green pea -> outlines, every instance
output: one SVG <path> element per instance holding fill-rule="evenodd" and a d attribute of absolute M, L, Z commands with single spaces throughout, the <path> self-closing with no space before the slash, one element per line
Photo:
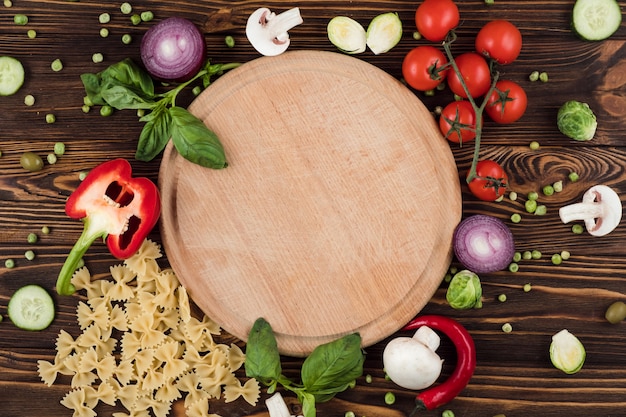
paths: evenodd
<path fill-rule="evenodd" d="M 544 195 L 549 196 L 553 195 L 555 191 L 553 186 L 551 185 L 545 185 L 542 190 Z"/>
<path fill-rule="evenodd" d="M 527 292 L 531 291 L 532 287 L 530 283 L 526 283 L 523 287 L 523 291 L 526 292 Z"/>
<path fill-rule="evenodd" d="M 101 13 L 99 16 L 99 23 L 104 24 L 109 23 L 111 19 L 111 17 L 109 13 Z"/>
<path fill-rule="evenodd" d="M 31 261 L 35 259 L 35 255 L 34 251 L 30 250 L 27 250 L 24 255 L 27 260 Z"/>
<path fill-rule="evenodd" d="M 529 81 L 534 82 L 538 80 L 539 80 L 539 71 L 532 71 L 529 76 Z"/>
<path fill-rule="evenodd" d="M 142 21 L 147 22 L 151 21 L 154 17 L 154 13 L 151 11 L 143 11 L 145 12 L 141 12 L 140 17 Z"/>
<path fill-rule="evenodd" d="M 512 191 L 510 192 L 509 193 L 509 199 L 512 201 L 516 201 L 518 197 L 518 196 L 517 192 L 513 191 Z"/>
<path fill-rule="evenodd" d="M 16 25 L 20 25 L 23 26 L 27 24 L 29 20 L 27 15 L 22 14 L 18 14 L 14 15 L 14 22 Z"/>
<path fill-rule="evenodd" d="M 49 113 L 45 115 L 45 119 L 46 123 L 51 124 L 55 123 L 56 121 L 56 117 L 54 114 L 50 113 Z"/>
<path fill-rule="evenodd" d="M 12 1 L 10 0 L 4 0 L 3 3 L 5 7 L 9 8 L 13 6 Z"/>
<path fill-rule="evenodd" d="M 421 40 L 422 38 L 422 36 L 420 32 L 416 31 L 415 30 L 412 34 L 412 38 L 415 40 Z"/>
<path fill-rule="evenodd" d="M 100 115 L 104 117 L 107 117 L 113 114 L 113 109 L 111 106 L 107 105 L 103 105 L 100 109 Z"/>
<path fill-rule="evenodd" d="M 367 384 L 372 383 L 373 377 L 372 379 L 372 375 L 368 374 L 365 376 L 365 380 Z"/>
<path fill-rule="evenodd" d="M 40 156 L 32 152 L 24 152 L 20 158 L 20 164 L 24 169 L 28 171 L 35 172 L 40 171 L 44 166 L 44 162 Z"/>
<path fill-rule="evenodd" d="M 56 142 L 53 149 L 54 153 L 55 154 L 60 156 L 64 154 L 65 152 L 65 144 L 62 142 Z"/>
<path fill-rule="evenodd" d="M 129 34 L 124 34 L 121 39 L 122 43 L 126 45 L 130 44 L 132 41 L 132 36 Z"/>
<path fill-rule="evenodd" d="M 50 232 L 50 228 L 47 226 L 43 226 L 41 229 L 41 233 L 45 235 L 48 235 Z"/>
<path fill-rule="evenodd" d="M 346 411 L 348 412 L 345 412 L 344 417 L 356 417 L 354 412 L 350 411 Z"/>
<path fill-rule="evenodd" d="M 536 210 L 538 205 L 536 200 L 532 199 L 530 199 L 525 202 L 525 210 L 529 213 L 534 213 Z"/>
<path fill-rule="evenodd" d="M 532 259 L 536 260 L 541 259 L 542 255 L 542 253 L 538 250 L 533 250 L 531 253 L 531 255 Z"/>
<path fill-rule="evenodd" d="M 579 180 L 579 175 L 575 172 L 570 172 L 568 176 L 568 178 L 571 182 L 575 182 Z"/>
<path fill-rule="evenodd" d="M 584 230 L 583 226 L 579 224 L 574 224 L 571 229 L 574 234 L 582 234 Z"/>
<path fill-rule="evenodd" d="M 547 208 L 545 205 L 541 204 L 542 205 L 537 205 L 537 206 L 534 213 L 536 215 L 545 215 L 547 212 Z"/>
<path fill-rule="evenodd" d="M 557 181 L 552 185 L 555 192 L 561 192 L 563 189 L 563 181 L 559 180 L 560 181 Z"/>
<path fill-rule="evenodd" d="M 502 331 L 506 333 L 509 333 L 513 331 L 512 326 L 511 324 L 507 322 L 502 325 Z"/>
<path fill-rule="evenodd" d="M 522 219 L 520 214 L 518 213 L 513 213 L 510 218 L 513 223 L 520 223 L 521 219 Z"/>
<path fill-rule="evenodd" d="M 33 95 L 29 94 L 25 96 L 24 100 L 24 104 L 27 106 L 33 106 L 35 103 L 35 98 Z"/>
<path fill-rule="evenodd" d="M 516 251 L 513 256 L 513 262 L 518 262 L 522 259 L 522 255 L 521 252 Z"/>
<path fill-rule="evenodd" d="M 61 60 L 57 58 L 58 59 L 53 60 L 51 64 L 51 69 L 56 72 L 58 72 L 62 70 L 63 68 L 63 64 Z"/>
<path fill-rule="evenodd" d="M 57 155 L 53 154 L 55 153 L 51 153 L 47 155 L 46 159 L 48 163 L 48 164 L 53 165 L 57 163 L 58 159 Z"/>
<path fill-rule="evenodd" d="M 620 301 L 616 301 L 610 305 L 607 309 L 605 313 L 605 317 L 607 321 L 612 324 L 616 324 L 626 319 L 626 303 Z"/>
<path fill-rule="evenodd" d="M 94 53 L 92 56 L 92 62 L 95 63 L 99 63 L 103 62 L 104 58 L 103 54 L 101 53 Z"/>
<path fill-rule="evenodd" d="M 123 2 L 120 7 L 120 11 L 124 14 L 130 14 L 132 11 L 132 5 L 128 2 Z"/>
<path fill-rule="evenodd" d="M 530 200 L 537 200 L 539 196 L 537 192 L 536 191 L 532 191 L 527 194 L 527 199 Z"/>
<path fill-rule="evenodd" d="M 564 260 L 568 260 L 569 259 L 571 255 L 569 251 L 562 250 L 560 254 L 562 259 Z"/>
<path fill-rule="evenodd" d="M 557 253 L 558 254 L 553 254 L 551 258 L 551 262 L 555 265 L 559 265 L 562 263 L 562 259 L 561 255 Z"/>
<path fill-rule="evenodd" d="M 138 14 L 133 14 L 130 18 L 131 22 L 133 25 L 137 25 L 141 23 L 142 20 L 140 15 Z"/>
<path fill-rule="evenodd" d="M 508 299 L 507 298 L 506 294 L 500 294 L 498 297 L 498 301 L 503 302 L 504 302 Z"/>
<path fill-rule="evenodd" d="M 538 141 L 531 141 L 529 145 L 529 148 L 532 150 L 536 150 L 540 149 L 540 145 Z"/>
<path fill-rule="evenodd" d="M 513 262 L 511 263 L 510 263 L 508 268 L 510 272 L 515 273 L 519 271 L 519 265 L 517 263 Z"/>
<path fill-rule="evenodd" d="M 99 32 L 100 36 L 104 38 L 108 37 L 110 32 L 108 28 L 101 28 Z"/>
<path fill-rule="evenodd" d="M 539 75 L 539 80 L 542 82 L 548 82 L 549 77 L 547 72 L 541 72 Z"/>
<path fill-rule="evenodd" d="M 394 404 L 396 399 L 395 396 L 395 394 L 391 392 L 387 392 L 384 397 L 385 404 L 390 405 Z"/>
<path fill-rule="evenodd" d="M 528 260 L 532 259 L 532 255 L 531 251 L 524 251 L 522 254 L 522 259 L 527 260 Z"/>
<path fill-rule="evenodd" d="M 11 269 L 15 267 L 15 261 L 12 259 L 10 258 L 5 260 L 5 267 L 9 269 Z"/>
<path fill-rule="evenodd" d="M 27 241 L 29 244 L 33 244 L 37 242 L 38 241 L 38 237 L 37 234 L 33 233 L 29 233 L 27 237 Z"/>
<path fill-rule="evenodd" d="M 27 37 L 30 39 L 35 39 L 37 37 L 37 33 L 36 30 L 32 29 L 29 29 L 27 32 Z"/>
<path fill-rule="evenodd" d="M 454 411 L 447 409 L 442 412 L 442 417 L 455 417 Z"/>
<path fill-rule="evenodd" d="M 235 45 L 235 40 L 233 36 L 227 35 L 225 38 L 225 45 L 229 48 L 233 48 Z"/>

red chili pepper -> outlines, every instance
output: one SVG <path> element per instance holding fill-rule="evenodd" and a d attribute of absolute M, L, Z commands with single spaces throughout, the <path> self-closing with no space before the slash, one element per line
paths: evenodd
<path fill-rule="evenodd" d="M 160 198 L 157 186 L 147 178 L 133 178 L 131 165 L 126 159 L 116 159 L 101 164 L 92 169 L 66 201 L 65 212 L 69 217 L 82 220 L 85 228 L 67 258 L 61 270 L 56 284 L 58 293 L 62 295 L 70 295 L 76 291 L 71 282 L 71 278 L 80 260 L 94 241 L 100 237 L 105 240 L 111 254 L 119 259 L 126 259 L 138 251 L 147 236 L 155 225 L 160 215 Z"/>
<path fill-rule="evenodd" d="M 432 410 L 447 403 L 456 397 L 466 386 L 469 382 L 474 372 L 476 365 L 476 355 L 475 346 L 472 338 L 468 331 L 457 321 L 447 317 L 436 315 L 423 315 L 412 320 L 402 329 L 403 331 L 414 330 L 422 326 L 427 326 L 435 330 L 439 330 L 451 340 L 455 347 L 457 355 L 457 362 L 456 367 L 452 374 L 442 383 L 426 390 L 417 395 L 416 400 L 416 406 L 409 417 L 414 416 L 418 411 L 423 409 Z"/>

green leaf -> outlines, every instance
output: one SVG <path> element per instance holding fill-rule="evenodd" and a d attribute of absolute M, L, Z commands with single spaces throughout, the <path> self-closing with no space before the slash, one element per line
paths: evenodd
<path fill-rule="evenodd" d="M 319 346 L 307 357 L 302 366 L 302 383 L 309 393 L 320 393 L 325 398 L 333 392 L 337 393 L 345 390 L 352 381 L 361 376 L 363 371 L 364 355 L 361 349 L 361 339 L 359 333 L 353 333 L 331 342 Z"/>
<path fill-rule="evenodd" d="M 135 159 L 142 161 L 150 161 L 163 151 L 171 136 L 170 130 L 171 128 L 171 117 L 168 110 L 164 107 L 160 106 L 139 120 L 146 122 L 140 134 L 136 151 Z"/>
<path fill-rule="evenodd" d="M 263 318 L 259 318 L 255 322 L 249 334 L 246 346 L 246 359 L 244 364 L 246 376 L 250 378 L 254 378 L 266 385 L 271 385 L 276 381 L 280 379 L 282 371 L 277 343 L 272 329 L 269 323 Z"/>
<path fill-rule="evenodd" d="M 310 394 L 305 391 L 300 391 L 296 394 L 298 394 L 298 398 L 302 405 L 302 413 L 304 417 L 315 417 L 316 415 L 315 400 L 314 396 Z"/>
<path fill-rule="evenodd" d="M 176 106 L 169 109 L 172 120 L 172 126 L 171 135 L 173 143 L 177 150 L 185 159 L 205 167 L 217 169 L 225 168 L 227 164 L 225 157 L 224 150 L 216 134 L 206 127 L 204 123 L 185 109 Z"/>
<path fill-rule="evenodd" d="M 148 73 L 142 69 L 129 58 L 111 65 L 101 72 L 100 75 L 104 85 L 108 82 L 118 85 L 122 85 L 132 89 L 139 95 L 145 98 L 149 99 L 154 97 L 154 84 L 152 79 Z"/>
<path fill-rule="evenodd" d="M 105 105 L 106 103 L 103 99 L 101 95 L 101 77 L 97 74 L 89 73 L 85 73 L 80 76 L 82 82 L 85 89 L 86 94 L 92 103 L 96 105 Z"/>
<path fill-rule="evenodd" d="M 152 100 L 148 101 L 141 96 L 137 94 L 134 90 L 122 85 L 114 85 L 109 88 L 106 88 L 101 91 L 101 95 L 107 104 L 118 110 L 129 109 L 149 109 L 155 106 L 155 104 Z"/>

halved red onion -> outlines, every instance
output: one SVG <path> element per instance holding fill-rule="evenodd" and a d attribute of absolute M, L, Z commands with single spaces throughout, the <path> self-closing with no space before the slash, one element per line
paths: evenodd
<path fill-rule="evenodd" d="M 170 17 L 154 25 L 144 34 L 140 47 L 141 59 L 146 69 L 154 78 L 165 81 L 175 81 L 180 82 L 189 80 L 200 70 L 206 58 L 206 43 L 203 35 L 194 23 L 184 18 L 176 17 Z"/>
<path fill-rule="evenodd" d="M 478 274 L 498 271 L 507 267 L 512 261 L 515 251 L 513 234 L 503 221 L 495 217 L 487 215 L 473 215 L 461 221 L 455 230 L 453 237 L 453 245 L 455 254 L 459 262 L 467 269 Z"/>

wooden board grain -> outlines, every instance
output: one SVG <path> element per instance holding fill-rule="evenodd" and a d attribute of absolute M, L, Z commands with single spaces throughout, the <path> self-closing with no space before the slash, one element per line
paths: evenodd
<path fill-rule="evenodd" d="M 425 305 L 439 285 L 451 258 L 451 235 L 461 216 L 461 196 L 456 164 L 430 113 L 410 91 L 388 74 L 360 60 L 337 53 L 314 51 L 293 51 L 277 57 L 256 59 L 222 76 L 193 102 L 189 109 L 215 131 L 224 145 L 229 167 L 223 170 L 209 170 L 186 161 L 169 145 L 164 155 L 159 176 L 163 202 L 161 226 L 164 246 L 172 266 L 195 302 L 227 331 L 244 340 L 257 317 L 264 317 L 274 328 L 281 353 L 304 356 L 316 346 L 350 332 L 359 332 L 366 347 L 393 333 Z"/>

